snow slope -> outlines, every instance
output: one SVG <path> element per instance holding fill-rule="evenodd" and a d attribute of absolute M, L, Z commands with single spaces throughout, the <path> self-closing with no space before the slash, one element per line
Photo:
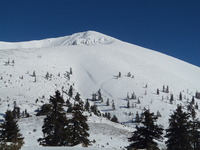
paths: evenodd
<path fill-rule="evenodd" d="M 43 103 L 47 103 L 50 95 L 54 94 L 55 90 L 68 90 L 70 85 L 74 85 L 75 89 L 80 92 L 83 100 L 87 99 L 91 99 L 93 93 L 96 93 L 100 88 L 103 96 L 103 102 L 95 102 L 90 101 L 91 106 L 94 102 L 103 113 L 110 111 L 111 115 L 116 115 L 121 123 L 134 127 L 131 122 L 137 112 L 141 113 L 145 108 L 155 112 L 159 111 L 162 116 L 157 122 L 161 124 L 166 128 L 168 125 L 168 119 L 178 103 L 186 106 L 190 102 L 196 91 L 200 90 L 200 69 L 197 67 L 188 63 L 158 52 L 127 43 L 97 32 L 91 31 L 87 31 L 60 38 L 48 39 L 36 41 L 13 43 L 0 42 L 0 119 L 3 119 L 3 115 L 6 110 L 13 108 L 13 103 L 15 100 L 23 112 L 26 108 L 31 115 L 35 115 L 35 110 L 39 108 Z M 131 108 L 127 108 L 127 93 L 130 97 L 133 92 L 137 95 L 137 100 L 130 99 L 130 104 Z M 73 73 L 69 80 L 66 76 L 66 71 L 70 70 L 72 67 Z M 169 86 L 169 93 L 162 92 L 163 85 Z M 169 101 L 170 94 L 174 94 L 174 100 L 172 105 Z M 49 80 L 44 77 L 48 71 L 52 76 Z M 183 96 L 182 102 L 178 98 L 180 91 Z M 110 106 L 106 106 L 107 99 L 109 98 Z M 160 95 L 156 94 L 156 89 L 160 89 Z M 36 74 L 36 80 L 32 75 L 34 70 Z M 129 71 L 131 73 L 131 77 L 126 76 Z M 121 72 L 121 78 L 117 77 L 119 72 Z M 90 136 L 95 138 L 96 132 Z M 112 107 L 113 102 L 115 105 L 115 111 Z M 195 99 L 198 105 L 199 100 Z M 28 140 L 33 139 L 28 136 Z M 36 103 L 36 99 L 40 100 Z"/>

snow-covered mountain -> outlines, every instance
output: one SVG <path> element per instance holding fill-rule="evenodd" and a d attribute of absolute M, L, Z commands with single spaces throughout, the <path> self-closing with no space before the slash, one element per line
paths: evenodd
<path fill-rule="evenodd" d="M 70 85 L 74 85 L 75 89 L 81 94 L 83 100 L 92 98 L 92 94 L 96 93 L 100 88 L 104 102 L 96 102 L 98 108 L 102 113 L 109 112 L 113 115 L 116 115 L 121 123 L 134 127 L 130 122 L 134 119 L 136 112 L 142 112 L 144 108 L 149 109 L 156 114 L 158 110 L 163 116 L 159 118 L 158 122 L 166 128 L 168 125 L 168 118 L 179 103 L 186 106 L 195 94 L 200 88 L 200 69 L 197 67 L 188 63 L 164 54 L 121 41 L 106 35 L 92 31 L 87 31 L 63 37 L 34 41 L 14 43 L 0 42 L 0 120 L 6 109 L 13 109 L 13 102 L 16 101 L 18 106 L 23 110 L 27 109 L 30 114 L 34 115 L 36 110 L 44 103 L 47 103 L 50 95 L 54 95 L 55 90 L 62 90 L 67 91 Z M 23 119 L 20 122 L 20 126 L 23 130 L 26 142 L 35 138 L 36 140 L 40 135 L 41 131 L 30 136 L 29 134 L 30 128 L 26 126 L 27 122 L 38 119 L 37 117 L 33 117 L 29 120 Z M 124 128 L 104 120 L 100 123 L 117 128 Z M 102 140 L 100 145 L 97 141 L 96 147 L 104 146 L 108 148 L 113 148 L 114 143 L 110 145 L 102 144 Z M 72 68 L 73 75 L 68 80 L 67 73 Z M 174 96 L 173 104 L 170 103 L 169 98 L 172 93 Z M 169 93 L 162 92 L 164 86 L 169 88 Z M 180 91 L 184 97 L 182 101 L 178 100 Z M 127 95 L 129 95 L 130 108 L 127 108 Z M 30 124 L 39 130 L 38 123 L 36 126 L 33 121 Z M 44 78 L 47 72 L 52 76 L 48 79 Z M 127 141 L 115 148 L 119 148 L 124 145 L 128 144 Z M 137 98 L 131 99 L 133 91 Z M 108 98 L 111 106 L 105 105 Z M 32 77 L 34 71 L 37 78 Z M 115 111 L 112 107 L 113 102 L 115 105 Z M 155 94 L 159 88 L 159 95 Z M 200 100 L 195 99 L 198 105 Z M 132 131 L 127 127 L 127 132 Z M 120 71 L 122 77 L 118 77 Z M 91 122 L 95 122 L 94 116 Z M 108 135 L 100 135 L 105 138 Z M 89 101 L 91 105 L 95 102 Z M 39 101 L 36 103 L 36 98 Z M 93 134 L 96 132 L 90 132 Z"/>

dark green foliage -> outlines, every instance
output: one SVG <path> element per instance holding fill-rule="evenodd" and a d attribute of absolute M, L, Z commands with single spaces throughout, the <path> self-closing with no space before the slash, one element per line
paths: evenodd
<path fill-rule="evenodd" d="M 16 106 L 14 106 L 14 108 L 12 112 L 15 119 L 16 118 L 20 118 L 20 108 Z"/>
<path fill-rule="evenodd" d="M 121 72 L 119 72 L 118 76 L 120 79 L 121 76 Z"/>
<path fill-rule="evenodd" d="M 102 98 L 101 89 L 99 89 L 97 93 L 98 97 L 98 101 L 99 99 L 100 101 L 104 98 Z"/>
<path fill-rule="evenodd" d="M 169 87 L 168 85 L 165 92 L 168 93 L 169 93 Z"/>
<path fill-rule="evenodd" d="M 158 96 L 159 94 L 159 90 L 158 88 L 156 93 L 157 93 Z"/>
<path fill-rule="evenodd" d="M 138 113 L 138 111 L 137 111 L 135 119 L 135 123 L 140 123 L 141 121 L 140 117 Z"/>
<path fill-rule="evenodd" d="M 81 99 L 80 100 L 80 95 L 77 91 L 77 93 L 75 97 L 75 101 L 80 101 Z"/>
<path fill-rule="evenodd" d="M 65 129 L 68 124 L 66 116 L 66 113 L 64 112 L 63 105 L 64 101 L 62 97 L 61 96 L 59 91 L 56 91 L 54 96 L 51 96 L 50 99 L 50 103 L 52 106 L 49 112 L 44 120 L 44 125 L 42 126 L 43 138 L 41 138 L 37 141 L 39 141 L 41 145 L 46 146 L 62 146 L 67 144 Z"/>
<path fill-rule="evenodd" d="M 66 105 L 68 108 L 70 104 L 71 105 L 70 101 L 68 100 L 70 99 L 67 99 L 66 104 Z"/>
<path fill-rule="evenodd" d="M 69 126 L 67 128 L 67 133 L 68 145 L 70 146 L 74 146 L 80 144 L 81 144 L 85 147 L 89 146 L 90 142 L 88 139 L 89 135 L 88 130 L 89 132 L 89 127 L 87 123 L 87 117 L 83 115 L 83 104 L 80 100 L 78 103 L 77 101 L 73 108 L 72 112 L 73 116 L 72 119 L 69 120 Z"/>
<path fill-rule="evenodd" d="M 150 149 L 151 147 L 158 148 L 156 143 L 155 140 L 160 140 L 162 139 L 163 129 L 162 127 L 155 124 L 155 122 L 157 119 L 157 117 L 153 114 L 155 113 L 150 113 L 149 110 L 146 110 L 143 114 L 144 120 L 143 118 L 142 125 L 140 126 L 136 126 L 136 131 L 134 131 L 132 137 L 128 138 L 129 142 L 133 142 L 127 147 L 128 150 L 135 149 Z"/>
<path fill-rule="evenodd" d="M 73 88 L 71 84 L 69 91 L 68 92 L 68 96 L 71 97 L 73 96 Z"/>
<path fill-rule="evenodd" d="M 170 97 L 170 104 L 173 104 L 174 98 L 173 94 L 171 94 Z"/>
<path fill-rule="evenodd" d="M 68 106 L 67 113 L 71 113 L 73 109 L 71 102 Z"/>
<path fill-rule="evenodd" d="M 128 99 L 127 102 L 127 108 L 130 108 L 130 103 Z"/>
<path fill-rule="evenodd" d="M 89 113 L 90 109 L 90 105 L 88 99 L 87 99 L 85 103 L 85 107 L 84 105 L 86 111 L 88 111 Z"/>
<path fill-rule="evenodd" d="M 199 150 L 200 148 L 200 129 L 199 131 L 200 127 L 200 122 L 198 118 L 196 118 L 196 113 L 194 108 L 193 107 L 190 111 L 190 115 L 192 118 L 193 119 L 189 121 L 191 126 L 190 130 L 190 134 L 191 138 L 190 137 L 191 145 L 193 150 Z"/>
<path fill-rule="evenodd" d="M 198 109 L 198 104 L 196 102 L 195 109 Z"/>
<path fill-rule="evenodd" d="M 191 102 L 192 105 L 195 104 L 195 99 L 193 95 Z"/>
<path fill-rule="evenodd" d="M 36 115 L 36 116 L 47 115 L 51 110 L 52 105 L 50 104 L 43 104 L 40 109 Z"/>
<path fill-rule="evenodd" d="M 112 122 L 119 123 L 118 118 L 114 115 L 111 119 Z"/>
<path fill-rule="evenodd" d="M 96 105 L 94 105 L 90 107 L 91 110 L 95 115 L 100 116 L 101 115 L 99 110 L 98 110 Z"/>
<path fill-rule="evenodd" d="M 195 98 L 200 99 L 200 92 L 196 92 L 195 94 Z"/>
<path fill-rule="evenodd" d="M 108 107 L 109 105 L 109 99 L 107 99 L 106 104 Z"/>
<path fill-rule="evenodd" d="M 13 149 L 19 150 L 23 144 L 23 138 L 21 134 L 18 132 L 20 131 L 18 126 L 17 121 L 13 115 L 13 113 L 9 110 L 8 109 L 5 115 L 5 121 L 1 126 L 1 131 L 2 129 L 0 136 L 0 147 L 2 150 L 6 150 Z M 7 142 L 10 142 L 11 144 L 12 145 L 7 145 Z"/>
<path fill-rule="evenodd" d="M 112 105 L 112 109 L 115 110 L 115 105 L 113 101 Z"/>
<path fill-rule="evenodd" d="M 179 96 L 179 100 L 182 100 L 182 93 L 180 92 Z"/>
<path fill-rule="evenodd" d="M 190 127 L 189 118 L 189 114 L 185 112 L 183 112 L 182 107 L 183 106 L 178 106 L 176 110 L 174 112 L 170 117 L 169 122 L 169 126 L 167 130 L 166 131 L 166 136 L 164 136 L 168 138 L 168 140 L 166 142 L 167 148 L 170 150 L 191 150 L 192 148 L 190 142 L 190 137 L 191 139 L 190 132 Z"/>
<path fill-rule="evenodd" d="M 70 68 L 70 72 L 69 72 L 72 76 L 72 68 Z"/>

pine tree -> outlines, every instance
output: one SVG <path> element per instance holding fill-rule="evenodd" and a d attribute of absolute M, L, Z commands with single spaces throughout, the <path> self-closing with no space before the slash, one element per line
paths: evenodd
<path fill-rule="evenodd" d="M 20 130 L 18 126 L 17 121 L 13 115 L 13 113 L 9 110 L 7 110 L 5 116 L 5 123 L 4 121 L 1 127 L 2 129 L 1 133 L 2 132 L 0 136 L 0 148 L 2 148 L 3 150 L 12 149 L 16 149 L 16 150 L 20 149 L 23 144 L 23 138 L 21 134 L 19 132 Z M 7 145 L 7 142 L 10 142 L 11 144 L 12 145 Z M 3 149 L 4 147 L 5 149 Z"/>
<path fill-rule="evenodd" d="M 20 118 L 20 108 L 16 105 L 15 105 L 12 112 L 15 119 L 16 117 L 16 119 L 19 118 Z"/>
<path fill-rule="evenodd" d="M 163 84 L 163 92 L 165 92 L 165 86 Z"/>
<path fill-rule="evenodd" d="M 68 123 L 66 116 L 66 113 L 64 112 L 63 105 L 64 101 L 62 97 L 61 96 L 59 91 L 56 91 L 54 96 L 51 96 L 49 101 L 52 106 L 50 112 L 49 112 L 44 120 L 44 125 L 42 126 L 43 138 L 38 139 L 41 145 L 46 146 L 61 146 L 66 145 L 67 142 L 65 129 Z"/>
<path fill-rule="evenodd" d="M 87 99 L 85 103 L 85 110 L 89 112 L 90 110 L 90 105 L 88 99 Z"/>
<path fill-rule="evenodd" d="M 73 88 L 71 84 L 69 91 L 68 92 L 68 96 L 71 97 L 73 96 Z"/>
<path fill-rule="evenodd" d="M 195 99 L 193 95 L 191 102 L 192 105 L 195 104 Z"/>
<path fill-rule="evenodd" d="M 128 99 L 127 104 L 127 108 L 130 108 L 130 103 Z"/>
<path fill-rule="evenodd" d="M 77 91 L 77 93 L 75 97 L 75 101 L 80 101 L 81 100 L 80 95 Z"/>
<path fill-rule="evenodd" d="M 111 119 L 112 122 L 119 123 L 118 120 L 118 118 L 114 115 Z"/>
<path fill-rule="evenodd" d="M 142 126 L 136 126 L 136 131 L 134 131 L 132 137 L 128 138 L 129 142 L 133 142 L 127 147 L 128 150 L 135 149 L 149 149 L 153 147 L 156 149 L 158 149 L 157 144 L 155 141 L 156 140 L 162 140 L 162 136 L 163 128 L 160 126 L 159 126 L 156 124 L 155 123 L 157 119 L 157 117 L 153 114 L 155 113 L 150 113 L 149 110 L 147 110 L 143 113 L 144 119 L 141 123 L 142 123 Z"/>
<path fill-rule="evenodd" d="M 173 94 L 171 94 L 170 97 L 170 104 L 173 104 L 174 98 Z"/>
<path fill-rule="evenodd" d="M 36 77 L 36 75 L 35 71 L 33 71 L 33 75 L 31 76 Z"/>
<path fill-rule="evenodd" d="M 49 72 L 47 72 L 45 76 L 45 77 L 48 81 L 49 77 Z"/>
<path fill-rule="evenodd" d="M 138 110 L 135 117 L 135 123 L 140 123 L 141 121 L 140 117 L 138 113 Z"/>
<path fill-rule="evenodd" d="M 106 105 L 109 106 L 109 99 L 107 99 Z"/>
<path fill-rule="evenodd" d="M 166 91 L 166 93 L 169 93 L 169 86 L 167 86 Z"/>
<path fill-rule="evenodd" d="M 80 100 L 78 103 L 77 101 L 73 108 L 72 112 L 73 116 L 72 119 L 69 120 L 69 126 L 67 127 L 68 135 L 67 134 L 68 144 L 70 146 L 74 146 L 80 144 L 85 147 L 89 146 L 90 142 L 88 139 L 89 135 L 88 130 L 89 132 L 89 127 L 87 123 L 87 116 L 84 116 L 83 113 L 83 104 Z"/>
<path fill-rule="evenodd" d="M 191 138 L 190 133 L 190 127 L 189 118 L 189 114 L 185 112 L 183 112 L 182 107 L 183 106 L 177 106 L 177 108 L 174 113 L 170 116 L 169 122 L 169 126 L 167 130 L 166 131 L 166 136 L 164 136 L 168 138 L 168 140 L 166 142 L 167 148 L 170 150 L 191 150 L 192 148 L 190 142 L 191 141 L 190 138 Z"/>
<path fill-rule="evenodd" d="M 180 92 L 179 96 L 179 100 L 182 100 L 182 93 Z"/>
<path fill-rule="evenodd" d="M 36 116 L 47 115 L 51 110 L 52 105 L 50 104 L 43 104 L 40 109 L 36 115 Z"/>
<path fill-rule="evenodd" d="M 112 105 L 112 109 L 115 110 L 115 105 L 113 101 Z"/>
<path fill-rule="evenodd" d="M 157 95 L 159 95 L 159 89 L 157 89 Z"/>
<path fill-rule="evenodd" d="M 190 120 L 191 127 L 190 130 L 191 139 L 190 137 L 191 141 L 192 149 L 195 150 L 199 150 L 200 148 L 200 130 L 199 132 L 200 126 L 200 122 L 198 118 L 196 118 L 196 113 L 194 108 L 192 108 L 190 112 L 190 114 L 192 118 L 192 120 Z"/>

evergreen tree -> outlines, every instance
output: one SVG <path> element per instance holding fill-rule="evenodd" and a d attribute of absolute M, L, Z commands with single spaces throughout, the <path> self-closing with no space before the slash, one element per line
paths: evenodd
<path fill-rule="evenodd" d="M 121 78 L 121 72 L 119 72 L 118 77 Z"/>
<path fill-rule="evenodd" d="M 112 122 L 119 123 L 118 120 L 118 118 L 114 115 L 111 119 Z"/>
<path fill-rule="evenodd" d="M 106 105 L 109 106 L 109 99 L 107 99 Z"/>
<path fill-rule="evenodd" d="M 59 91 L 56 91 L 54 96 L 51 96 L 50 99 L 50 103 L 52 106 L 50 112 L 49 112 L 44 120 L 44 125 L 42 126 L 43 138 L 38 139 L 41 145 L 46 146 L 62 146 L 67 144 L 67 141 L 65 129 L 68 123 L 66 116 L 66 113 L 64 112 L 63 105 L 64 101 L 62 97 L 61 96 Z"/>
<path fill-rule="evenodd" d="M 45 77 L 48 81 L 50 74 L 49 76 L 49 72 L 47 72 L 45 76 Z"/>
<path fill-rule="evenodd" d="M 75 97 L 75 101 L 80 101 L 81 100 L 80 95 L 77 91 L 77 93 Z"/>
<path fill-rule="evenodd" d="M 182 100 L 182 93 L 180 92 L 179 96 L 179 100 Z"/>
<path fill-rule="evenodd" d="M 97 93 L 98 97 L 98 101 L 99 99 L 100 101 L 104 98 L 102 98 L 101 89 L 99 89 Z"/>
<path fill-rule="evenodd" d="M 163 84 L 163 92 L 165 92 L 165 86 Z"/>
<path fill-rule="evenodd" d="M 70 72 L 69 72 L 72 76 L 72 68 L 70 68 Z"/>
<path fill-rule="evenodd" d="M 200 129 L 199 131 L 200 127 L 200 122 L 198 118 L 196 118 L 196 113 L 194 108 L 192 109 L 191 110 L 190 114 L 192 118 L 192 120 L 190 120 L 191 127 L 190 131 L 191 137 L 191 141 L 192 149 L 195 150 L 199 150 L 200 148 Z"/>
<path fill-rule="evenodd" d="M 36 77 L 36 74 L 34 70 L 32 76 L 35 77 Z"/>
<path fill-rule="evenodd" d="M 36 115 L 36 116 L 47 115 L 51 110 L 52 105 L 50 104 L 43 104 L 40 109 Z"/>
<path fill-rule="evenodd" d="M 191 102 L 192 105 L 195 104 L 195 99 L 193 95 Z"/>
<path fill-rule="evenodd" d="M 5 123 L 4 121 L 1 127 L 2 129 L 0 136 L 0 148 L 3 150 L 7 150 L 12 149 L 19 150 L 23 144 L 23 138 L 21 134 L 19 132 L 20 130 L 18 126 L 17 121 L 13 115 L 13 113 L 9 110 L 7 110 L 5 116 Z M 9 142 L 12 144 L 7 145 L 7 142 Z"/>
<path fill-rule="evenodd" d="M 191 141 L 190 138 L 191 138 L 190 133 L 190 127 L 189 118 L 189 114 L 185 112 L 183 112 L 182 107 L 183 106 L 178 106 L 174 113 L 170 116 L 169 122 L 169 126 L 167 130 L 166 131 L 166 136 L 168 139 L 166 142 L 167 148 L 170 150 L 191 150 L 192 148 L 190 142 Z"/>
<path fill-rule="evenodd" d="M 90 110 L 90 105 L 88 99 L 87 99 L 85 103 L 85 110 L 89 112 Z"/>
<path fill-rule="evenodd" d="M 127 108 L 130 108 L 130 103 L 128 99 L 127 104 Z"/>
<path fill-rule="evenodd" d="M 169 93 L 169 86 L 167 86 L 166 91 L 166 93 Z"/>
<path fill-rule="evenodd" d="M 100 112 L 95 104 L 89 108 L 91 109 L 91 110 L 95 115 L 100 116 Z"/>
<path fill-rule="evenodd" d="M 81 101 L 78 102 L 77 101 L 73 108 L 72 112 L 73 116 L 72 119 L 69 120 L 69 125 L 67 129 L 68 133 L 67 137 L 68 141 L 68 145 L 70 146 L 74 146 L 80 144 L 81 144 L 85 147 L 89 146 L 90 142 L 88 139 L 89 135 L 88 131 L 89 129 L 89 127 L 87 123 L 87 116 L 84 116 L 83 113 L 83 105 Z"/>
<path fill-rule="evenodd" d="M 159 89 L 157 89 L 157 95 L 159 95 Z"/>
<path fill-rule="evenodd" d="M 135 123 L 140 123 L 141 121 L 140 117 L 138 113 L 138 111 L 137 111 L 135 119 Z"/>
<path fill-rule="evenodd" d="M 173 104 L 174 98 L 173 94 L 171 94 L 170 97 L 170 104 Z"/>
<path fill-rule="evenodd" d="M 113 101 L 112 105 L 112 109 L 115 110 L 115 105 Z"/>
<path fill-rule="evenodd" d="M 15 119 L 16 117 L 16 119 L 19 118 L 20 118 L 20 108 L 16 105 L 15 105 L 12 112 Z"/>
<path fill-rule="evenodd" d="M 136 126 L 136 131 L 134 131 L 132 137 L 128 138 L 129 142 L 133 142 L 127 147 L 128 150 L 135 149 L 149 149 L 153 147 L 155 148 L 153 149 L 158 149 L 157 144 L 155 141 L 156 140 L 161 140 L 162 138 L 161 134 L 162 136 L 163 128 L 160 126 L 159 126 L 156 124 L 155 123 L 157 119 L 157 117 L 153 114 L 155 113 L 150 113 L 149 110 L 146 110 L 143 114 L 144 118 L 142 122 L 142 126 Z"/>
<path fill-rule="evenodd" d="M 71 97 L 73 96 L 73 88 L 71 84 L 69 91 L 68 92 L 68 96 Z"/>
<path fill-rule="evenodd" d="M 66 104 L 66 105 L 68 108 L 70 104 L 71 105 L 70 101 L 68 100 L 70 99 L 67 99 Z"/>
<path fill-rule="evenodd" d="M 111 116 L 109 112 L 107 114 L 107 119 L 110 120 L 111 118 Z"/>

